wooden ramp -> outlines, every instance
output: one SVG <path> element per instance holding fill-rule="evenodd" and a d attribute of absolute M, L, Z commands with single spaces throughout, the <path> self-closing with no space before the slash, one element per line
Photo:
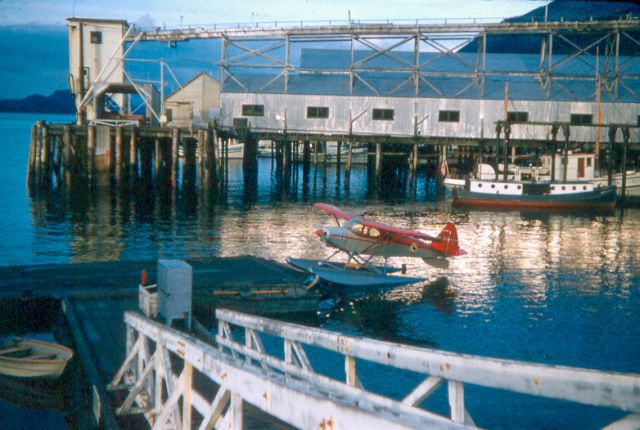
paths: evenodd
<path fill-rule="evenodd" d="M 108 389 L 126 393 L 126 398 L 118 409 L 118 414 L 140 414 L 155 428 L 170 429 L 212 428 L 241 429 L 249 419 L 243 414 L 247 403 L 297 428 L 342 429 L 452 429 L 475 428 L 476 424 L 466 408 L 466 386 L 473 385 L 506 392 L 613 409 L 623 412 L 623 417 L 605 428 L 636 428 L 640 422 L 640 375 L 608 372 L 559 366 L 544 365 L 460 354 L 345 335 L 329 331 L 226 310 L 217 310 L 218 325 L 217 348 L 132 312 L 125 313 L 127 328 L 127 355 Z M 414 372 L 417 385 L 398 400 L 363 388 L 358 375 L 359 366 L 367 362 Z M 306 353 L 320 349 L 339 355 L 344 365 L 344 379 L 323 374 L 313 367 L 313 356 Z M 450 412 L 444 415 L 431 411 L 422 403 L 441 387 L 446 393 Z M 211 380 L 219 387 L 214 393 L 202 393 L 193 379 L 196 374 Z"/>

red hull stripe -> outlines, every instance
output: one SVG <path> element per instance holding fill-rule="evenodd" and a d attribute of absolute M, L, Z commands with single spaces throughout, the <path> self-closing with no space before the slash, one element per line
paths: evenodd
<path fill-rule="evenodd" d="M 454 204 L 458 206 L 477 206 L 510 207 L 522 207 L 545 208 L 587 208 L 610 209 L 615 209 L 615 202 L 535 202 L 513 201 L 487 200 L 471 199 L 467 199 L 463 200 L 455 200 Z"/>

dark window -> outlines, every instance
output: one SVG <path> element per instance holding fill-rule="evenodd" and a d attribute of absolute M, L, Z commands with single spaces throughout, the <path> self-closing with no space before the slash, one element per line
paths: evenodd
<path fill-rule="evenodd" d="M 242 105 L 242 115 L 245 116 L 264 116 L 264 105 Z"/>
<path fill-rule="evenodd" d="M 508 121 L 511 122 L 527 122 L 528 120 L 528 112 L 508 112 Z"/>
<path fill-rule="evenodd" d="M 570 118 L 570 122 L 571 124 L 580 125 L 592 124 L 592 115 L 590 114 L 571 114 Z"/>
<path fill-rule="evenodd" d="M 458 111 L 439 111 L 439 121 L 442 122 L 459 122 L 460 116 L 460 112 Z"/>
<path fill-rule="evenodd" d="M 93 44 L 101 44 L 102 42 L 102 33 L 99 31 L 91 31 L 90 34 L 90 42 Z"/>
<path fill-rule="evenodd" d="M 307 109 L 307 118 L 328 118 L 329 116 L 329 108 L 327 107 L 322 107 L 308 106 Z"/>
<path fill-rule="evenodd" d="M 637 125 L 639 125 L 640 127 L 640 114 L 637 118 Z"/>
<path fill-rule="evenodd" d="M 591 158 L 587 158 L 587 167 L 591 167 L 592 163 L 592 159 Z"/>
<path fill-rule="evenodd" d="M 373 109 L 372 114 L 372 119 L 375 120 L 393 120 L 394 118 L 394 110 L 392 109 Z"/>

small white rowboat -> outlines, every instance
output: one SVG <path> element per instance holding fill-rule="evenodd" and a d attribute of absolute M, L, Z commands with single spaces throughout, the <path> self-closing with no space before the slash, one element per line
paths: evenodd
<path fill-rule="evenodd" d="M 32 339 L 20 338 L 12 338 L 7 341 L 0 342 L 0 373 L 9 376 L 25 378 L 36 378 L 40 377 L 53 378 L 59 377 L 63 372 L 67 362 L 73 357 L 73 351 L 67 347 L 57 344 Z"/>

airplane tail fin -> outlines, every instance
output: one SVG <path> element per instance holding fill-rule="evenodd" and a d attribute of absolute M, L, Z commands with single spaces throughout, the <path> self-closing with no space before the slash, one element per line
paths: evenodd
<path fill-rule="evenodd" d="M 437 237 L 438 237 L 439 241 L 433 241 L 431 244 L 431 248 L 436 251 L 440 252 L 444 254 L 454 256 L 465 255 L 466 251 L 462 250 L 459 246 L 458 241 L 457 229 L 453 223 L 448 223 L 442 230 Z"/>

